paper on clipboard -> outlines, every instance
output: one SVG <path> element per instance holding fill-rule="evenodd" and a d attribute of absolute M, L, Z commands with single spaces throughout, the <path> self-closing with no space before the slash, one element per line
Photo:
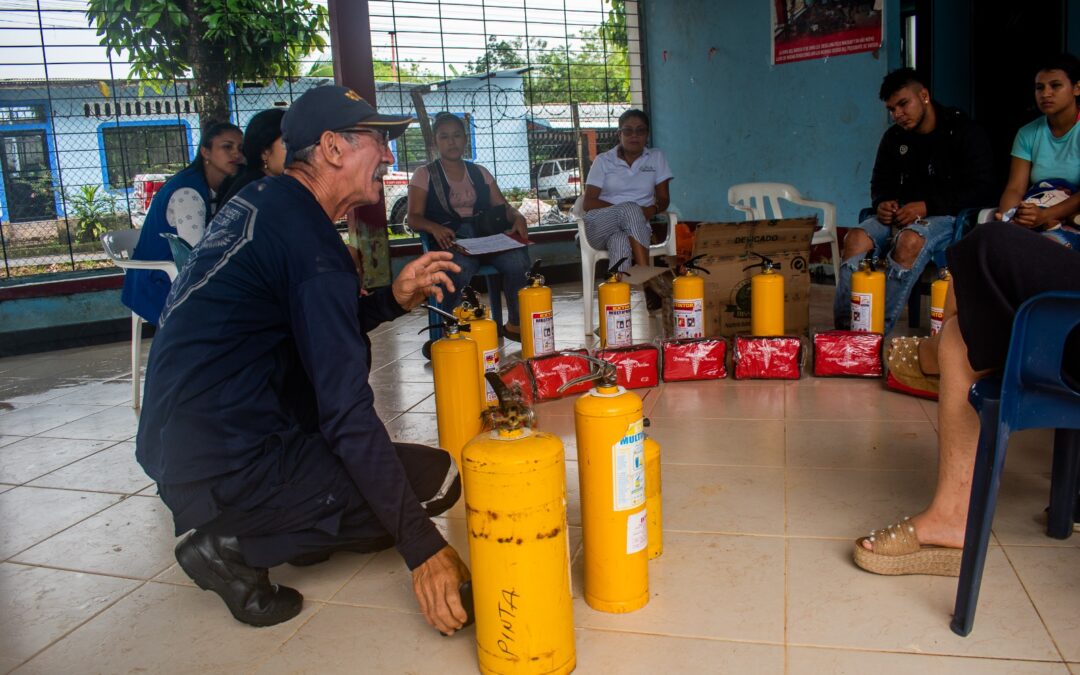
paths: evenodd
<path fill-rule="evenodd" d="M 524 247 L 526 244 L 519 240 L 501 233 L 494 235 L 482 237 L 459 239 L 455 240 L 455 246 L 462 250 L 466 255 L 480 255 L 504 251 Z"/>

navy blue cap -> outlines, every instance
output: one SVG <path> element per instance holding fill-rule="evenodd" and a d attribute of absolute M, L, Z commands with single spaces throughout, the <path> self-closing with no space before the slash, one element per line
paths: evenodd
<path fill-rule="evenodd" d="M 287 150 L 286 165 L 293 161 L 294 152 L 315 144 L 325 131 L 338 131 L 360 125 L 386 129 L 391 139 L 401 135 L 414 118 L 379 114 L 375 108 L 352 89 L 334 85 L 326 85 L 310 89 L 300 96 L 290 107 L 281 122 L 282 138 Z"/>

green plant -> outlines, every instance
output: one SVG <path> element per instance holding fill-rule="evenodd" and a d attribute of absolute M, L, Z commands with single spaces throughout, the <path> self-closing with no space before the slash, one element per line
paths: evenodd
<path fill-rule="evenodd" d="M 529 189 L 517 187 L 507 189 L 504 195 L 507 201 L 519 203 L 532 195 L 533 191 Z"/>
<path fill-rule="evenodd" d="M 115 197 L 107 192 L 100 185 L 82 185 L 68 199 L 71 214 L 78 220 L 76 235 L 77 242 L 95 241 L 108 230 L 109 223 L 115 221 L 116 201 Z"/>

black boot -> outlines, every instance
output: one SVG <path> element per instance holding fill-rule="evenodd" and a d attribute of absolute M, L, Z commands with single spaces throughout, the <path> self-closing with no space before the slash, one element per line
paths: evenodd
<path fill-rule="evenodd" d="M 256 626 L 271 626 L 293 618 L 302 610 L 303 596 L 294 589 L 270 583 L 266 569 L 251 567 L 245 563 L 236 538 L 218 536 L 196 531 L 179 543 L 174 552 L 181 567 L 201 589 L 214 591 L 221 597 L 234 617 L 241 622 Z"/>

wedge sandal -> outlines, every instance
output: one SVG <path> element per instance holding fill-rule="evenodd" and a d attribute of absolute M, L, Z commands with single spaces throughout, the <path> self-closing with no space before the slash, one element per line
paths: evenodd
<path fill-rule="evenodd" d="M 930 575 L 959 577 L 962 549 L 920 545 L 913 525 L 906 519 L 883 529 L 872 532 L 869 537 L 860 538 L 855 542 L 854 557 L 855 564 L 866 571 L 882 575 Z M 867 550 L 862 543 L 868 539 L 874 550 Z"/>
<path fill-rule="evenodd" d="M 916 337 L 898 337 L 891 339 L 886 347 L 884 356 L 888 370 L 886 384 L 888 388 L 918 397 L 934 400 L 938 400 L 939 376 L 924 374 L 919 363 L 918 348 L 922 338 Z"/>

